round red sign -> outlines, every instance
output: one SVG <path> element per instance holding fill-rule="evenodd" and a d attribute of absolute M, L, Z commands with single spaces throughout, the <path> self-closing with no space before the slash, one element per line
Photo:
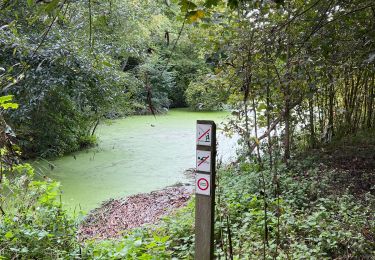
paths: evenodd
<path fill-rule="evenodd" d="M 204 190 L 203 191 L 208 189 L 209 188 L 209 184 L 208 180 L 204 178 L 200 178 L 199 180 L 198 178 L 197 185 L 200 190 Z"/>

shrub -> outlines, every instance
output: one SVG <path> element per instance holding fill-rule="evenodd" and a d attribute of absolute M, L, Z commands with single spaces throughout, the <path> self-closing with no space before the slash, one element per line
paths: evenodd
<path fill-rule="evenodd" d="M 134 230 L 119 240 L 91 241 L 87 241 L 83 252 L 83 257 L 86 259 L 140 259 L 144 260 L 159 259 L 169 259 L 171 252 L 167 250 L 169 236 L 160 236 L 145 229 L 141 228 Z"/>
<path fill-rule="evenodd" d="M 78 245 L 76 239 L 76 226 L 74 220 L 62 207 L 61 203 L 56 199 L 60 196 L 59 183 L 49 180 L 39 180 L 35 178 L 33 168 L 28 164 L 24 164 L 13 167 L 11 171 L 5 176 L 1 185 L 1 203 L 4 213 L 0 220 L 0 255 L 5 259 L 50 259 L 73 258 L 78 257 Z"/>
<path fill-rule="evenodd" d="M 187 102 L 192 109 L 197 110 L 217 110 L 222 109 L 228 97 L 227 91 L 224 91 L 227 86 L 224 79 L 222 79 L 218 76 L 209 74 L 199 78 L 195 81 L 190 82 L 189 86 L 186 91 L 185 94 Z"/>

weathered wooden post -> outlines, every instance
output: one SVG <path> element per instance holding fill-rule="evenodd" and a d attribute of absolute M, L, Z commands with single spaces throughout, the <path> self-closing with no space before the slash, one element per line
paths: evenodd
<path fill-rule="evenodd" d="M 195 188 L 196 194 L 195 217 L 195 260 L 208 260 L 213 259 L 214 253 L 214 215 L 215 193 L 216 155 L 216 126 L 213 121 L 197 120 L 196 139 L 196 171 Z"/>

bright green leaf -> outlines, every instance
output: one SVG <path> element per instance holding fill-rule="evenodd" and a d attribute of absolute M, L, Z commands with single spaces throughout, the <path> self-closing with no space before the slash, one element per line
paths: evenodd
<path fill-rule="evenodd" d="M 5 235 L 6 240 L 7 239 L 10 239 L 14 237 L 14 233 L 13 235 L 12 231 L 8 231 Z"/>
<path fill-rule="evenodd" d="M 0 96 L 0 104 L 2 104 L 6 102 L 12 101 L 13 99 L 13 95 L 8 95 L 4 96 Z"/>
<path fill-rule="evenodd" d="M 0 104 L 0 107 L 4 108 L 6 110 L 10 108 L 12 109 L 16 109 L 20 106 L 16 103 L 7 103 L 3 104 Z"/>

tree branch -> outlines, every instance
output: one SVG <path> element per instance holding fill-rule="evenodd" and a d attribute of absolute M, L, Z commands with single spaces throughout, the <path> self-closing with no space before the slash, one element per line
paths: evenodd
<path fill-rule="evenodd" d="M 286 111 L 284 110 L 280 113 L 279 117 L 274 120 L 267 130 L 267 131 L 257 138 L 256 142 L 253 143 L 249 148 L 249 154 L 251 154 L 254 149 L 259 146 L 259 141 L 269 136 L 270 134 L 281 121 L 284 117 L 286 113 Z M 301 97 L 290 105 L 289 110 L 293 109 L 294 108 L 302 102 L 304 96 L 301 96 Z"/>
<path fill-rule="evenodd" d="M 32 58 L 34 57 L 36 53 L 43 44 L 44 43 L 46 39 L 48 34 L 52 28 L 57 19 L 58 16 L 61 11 L 67 0 L 64 0 L 63 4 L 60 7 L 58 11 L 53 18 L 51 23 L 48 27 L 46 31 L 43 33 L 42 38 L 40 42 L 36 48 L 35 48 L 31 57 Z"/>

